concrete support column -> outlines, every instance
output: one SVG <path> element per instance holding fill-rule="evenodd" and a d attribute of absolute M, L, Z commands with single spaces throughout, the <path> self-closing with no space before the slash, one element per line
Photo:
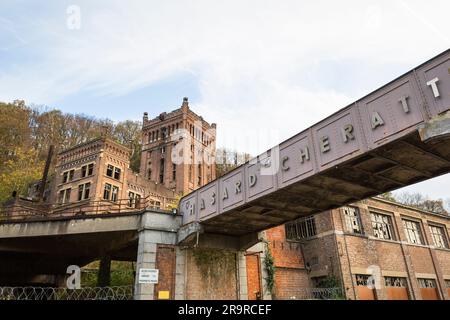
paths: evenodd
<path fill-rule="evenodd" d="M 238 299 L 241 300 L 248 300 L 247 276 L 246 260 L 245 251 L 238 251 L 237 254 L 237 279 L 238 283 L 239 293 Z"/>
<path fill-rule="evenodd" d="M 184 300 L 185 298 L 186 275 L 186 250 L 182 250 L 178 247 L 176 247 L 176 256 L 175 279 L 175 300 Z"/>
<path fill-rule="evenodd" d="M 100 287 L 105 287 L 110 285 L 111 280 L 111 276 L 110 272 L 111 268 L 111 257 L 108 255 L 106 255 L 101 258 L 99 268 L 97 282 L 97 286 Z"/>
<path fill-rule="evenodd" d="M 134 300 L 154 300 L 154 284 L 139 284 L 139 271 L 141 268 L 148 269 L 156 269 L 156 256 L 157 244 L 151 241 L 152 235 L 152 230 L 144 230 L 139 233 L 138 251 L 137 256 L 135 285 Z"/>

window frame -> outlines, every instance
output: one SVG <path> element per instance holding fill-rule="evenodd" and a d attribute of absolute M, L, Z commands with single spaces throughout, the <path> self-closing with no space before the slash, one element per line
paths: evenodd
<path fill-rule="evenodd" d="M 408 289 L 408 282 L 406 277 L 399 277 L 385 276 L 384 279 L 384 283 L 385 287 L 389 287 L 404 288 Z M 389 280 L 389 284 L 388 286 L 388 282 Z"/>
<path fill-rule="evenodd" d="M 361 219 L 360 208 L 355 206 L 346 206 L 342 208 L 342 211 L 344 216 L 344 220 L 346 231 L 353 234 L 357 234 L 362 235 L 364 234 L 364 230 Z M 347 214 L 349 208 L 355 210 L 353 211 L 354 215 L 351 215 Z M 355 221 L 359 230 L 355 231 L 354 225 Z"/>
<path fill-rule="evenodd" d="M 119 192 L 120 190 L 118 186 L 112 185 L 111 194 L 111 199 L 109 199 L 113 202 L 117 202 L 119 198 Z"/>
<path fill-rule="evenodd" d="M 117 180 L 120 180 L 121 176 L 121 170 L 122 172 L 121 168 L 117 167 L 114 167 L 113 178 Z"/>
<path fill-rule="evenodd" d="M 89 199 L 90 193 L 91 182 L 88 182 L 78 185 L 78 201 L 81 201 Z"/>
<path fill-rule="evenodd" d="M 445 226 L 429 222 L 428 224 L 430 232 L 431 237 L 433 242 L 433 246 L 436 248 L 443 249 L 449 249 L 449 244 Z M 442 239 L 441 239 L 443 243 L 443 246 L 438 245 L 436 241 L 436 237 L 437 235 L 434 231 L 433 233 L 433 228 L 438 229 L 442 232 L 440 235 Z"/>
<path fill-rule="evenodd" d="M 292 241 L 299 241 L 312 238 L 317 235 L 317 228 L 314 214 L 309 216 L 303 217 L 287 223 L 285 225 L 285 235 L 287 240 Z"/>
<path fill-rule="evenodd" d="M 73 188 L 67 188 L 60 190 L 58 193 L 58 204 L 65 204 L 70 203 L 71 189 Z"/>
<path fill-rule="evenodd" d="M 426 240 L 425 242 L 424 234 L 422 229 L 422 225 L 421 221 L 420 221 L 406 217 L 402 217 L 402 223 L 406 238 L 406 239 L 409 244 L 422 245 L 426 245 Z M 407 227 L 409 223 L 411 227 L 412 226 L 415 226 L 416 228 Z M 420 242 L 415 242 L 415 241 L 419 241 Z"/>
<path fill-rule="evenodd" d="M 83 178 L 88 177 L 93 175 L 94 165 L 94 163 L 90 163 L 83 165 L 81 168 L 81 178 Z"/>
<path fill-rule="evenodd" d="M 393 215 L 388 213 L 382 213 L 378 211 L 373 210 L 369 210 L 371 223 L 372 233 L 375 238 L 382 240 L 395 241 L 397 240 L 397 236 L 395 232 L 395 227 L 394 222 Z M 385 238 L 384 234 L 386 230 L 389 234 L 391 238 Z M 381 217 L 381 221 L 377 220 L 376 217 Z M 387 221 L 383 221 L 383 218 L 387 218 Z M 374 223 L 377 227 L 375 229 Z M 378 236 L 381 234 L 383 237 Z M 385 231 L 384 228 L 382 227 L 386 227 Z M 374 219 L 375 216 L 375 221 Z"/>
<path fill-rule="evenodd" d="M 75 169 L 72 169 L 64 171 L 62 175 L 63 175 L 62 183 L 68 183 L 74 180 L 74 177 Z"/>
<path fill-rule="evenodd" d="M 112 185 L 109 183 L 105 183 L 103 190 L 104 191 L 103 194 L 103 200 L 110 200 L 111 196 Z M 107 197 L 104 196 L 107 194 Z"/>
<path fill-rule="evenodd" d="M 110 164 L 107 164 L 106 171 L 106 176 L 113 178 L 114 174 L 114 166 Z M 108 173 L 111 172 L 110 174 Z"/>
<path fill-rule="evenodd" d="M 437 288 L 437 283 L 436 279 L 428 278 L 417 278 L 417 280 L 419 288 Z"/>

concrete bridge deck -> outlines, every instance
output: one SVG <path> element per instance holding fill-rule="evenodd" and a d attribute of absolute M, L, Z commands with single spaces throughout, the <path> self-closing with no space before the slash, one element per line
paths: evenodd
<path fill-rule="evenodd" d="M 376 195 L 450 172 L 450 60 L 450 49 L 439 55 L 298 134 L 225 175 L 181 199 L 179 209 L 183 216 L 183 226 L 179 233 L 181 242 L 189 242 L 197 232 L 238 236 L 252 234 L 303 216 L 342 206 L 354 201 Z"/>
<path fill-rule="evenodd" d="M 4 222 L 0 224 L 0 281 L 4 285 L 13 285 L 30 283 L 34 277 L 41 275 L 61 275 L 63 279 L 69 265 L 83 266 L 106 255 L 112 260 L 131 261 L 138 261 L 139 234 L 154 234 L 154 241 L 158 243 L 176 244 L 177 231 L 181 222 L 181 217 L 158 211 L 143 211 L 129 213 L 92 215 L 65 217 L 46 217 L 38 219 Z"/>

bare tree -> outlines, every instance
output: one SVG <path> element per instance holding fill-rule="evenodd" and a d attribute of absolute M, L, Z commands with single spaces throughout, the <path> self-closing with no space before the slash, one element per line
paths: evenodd
<path fill-rule="evenodd" d="M 250 159 L 251 155 L 247 153 L 240 152 L 234 151 L 224 148 L 219 148 L 216 152 L 216 176 L 218 177 L 222 176 Z"/>
<path fill-rule="evenodd" d="M 420 209 L 435 213 L 442 214 L 446 214 L 448 213 L 444 205 L 444 201 L 441 199 L 433 200 L 435 199 L 429 199 L 429 197 L 419 193 L 413 193 L 403 192 L 396 197 L 396 200 L 400 203 L 411 206 L 416 207 Z"/>

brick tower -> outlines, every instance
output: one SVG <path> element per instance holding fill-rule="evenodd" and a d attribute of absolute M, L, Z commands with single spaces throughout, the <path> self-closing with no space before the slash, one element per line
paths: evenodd
<path fill-rule="evenodd" d="M 148 113 L 144 112 L 142 136 L 142 148 L 140 172 L 147 179 L 163 185 L 179 194 L 186 194 L 215 179 L 216 175 L 215 166 L 216 123 L 209 124 L 201 117 L 193 112 L 189 107 L 188 98 L 185 97 L 180 108 L 168 113 L 164 112 L 152 120 L 148 118 Z"/>

